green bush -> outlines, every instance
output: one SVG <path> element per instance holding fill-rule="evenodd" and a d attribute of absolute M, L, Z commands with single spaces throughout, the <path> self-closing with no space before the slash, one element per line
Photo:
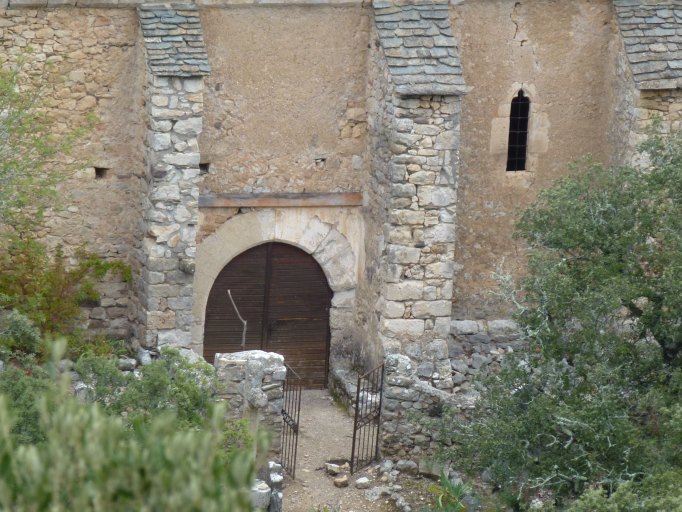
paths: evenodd
<path fill-rule="evenodd" d="M 47 396 L 54 387 L 54 382 L 48 372 L 41 367 L 28 360 L 9 364 L 0 374 L 0 395 L 4 396 L 5 406 L 13 418 L 11 430 L 14 438 L 18 443 L 27 444 L 35 443 L 44 439 L 44 434 L 40 426 L 39 418 L 38 403 L 40 397 Z"/>
<path fill-rule="evenodd" d="M 6 235 L 3 239 L 4 244 L 0 251 L 0 297 L 5 308 L 14 308 L 29 317 L 39 328 L 42 333 L 52 333 L 67 334 L 73 331 L 81 314 L 81 306 L 84 302 L 99 300 L 99 295 L 95 288 L 95 281 L 104 277 L 108 271 L 118 271 L 126 281 L 131 279 L 130 268 L 119 261 L 109 261 L 92 254 L 81 251 L 76 254 L 77 264 L 73 267 L 67 266 L 66 259 L 60 247 L 51 256 L 43 243 L 36 240 L 15 235 Z"/>
<path fill-rule="evenodd" d="M 42 340 L 41 338 L 40 331 L 30 319 L 16 310 L 6 312 L 0 311 L 0 345 L 4 347 L 8 352 L 17 351 L 27 354 L 33 354 L 39 351 Z"/>
<path fill-rule="evenodd" d="M 682 488 L 680 484 L 682 480 L 682 470 L 678 469 L 655 474 L 647 477 L 640 481 L 630 481 L 623 484 L 613 493 L 609 495 L 601 488 L 594 488 L 587 491 L 574 503 L 569 508 L 570 512 L 619 512 L 623 511 L 634 512 L 682 512 Z"/>
<path fill-rule="evenodd" d="M 565 504 L 584 493 L 583 502 L 599 500 L 613 504 L 632 491 L 639 497 L 652 478 L 678 472 L 682 466 L 679 404 L 682 395 L 682 134 L 654 138 L 646 145 L 652 165 L 645 172 L 628 168 L 605 167 L 588 160 L 579 163 L 576 173 L 555 183 L 522 216 L 516 233 L 530 244 L 527 276 L 522 280 L 520 290 L 504 290 L 519 308 L 517 319 L 526 334 L 527 349 L 507 358 L 500 372 L 485 379 L 481 398 L 470 422 L 459 422 L 453 432 L 451 419 L 441 421 L 442 443 L 452 445 L 448 456 L 478 473 L 485 470 L 502 491 L 518 498 L 521 506 L 538 494 L 554 496 L 557 504 Z M 671 507 L 679 494 L 669 494 Z M 667 503 L 663 494 L 658 502 Z"/>
<path fill-rule="evenodd" d="M 11 416 L 4 397 L 0 397 L 0 499 L 0 508 L 7 510 L 40 511 L 76 510 L 85 511 L 147 511 L 170 510 L 203 511 L 250 511 L 249 488 L 255 473 L 254 458 L 248 450 L 234 454 L 228 464 L 221 449 L 222 437 L 222 410 L 216 410 L 202 430 L 178 430 L 170 417 L 160 417 L 129 429 L 121 419 L 107 415 L 95 404 L 83 404 L 65 397 L 52 411 L 46 411 L 45 400 L 41 400 L 40 424 L 45 434 L 45 440 L 33 445 L 19 445 L 11 432 Z"/>
<path fill-rule="evenodd" d="M 173 413 L 181 425 L 192 426 L 199 424 L 209 416 L 213 407 L 218 386 L 214 368 L 204 362 L 191 363 L 176 350 L 169 349 L 163 351 L 160 358 L 139 369 L 139 378 L 133 377 L 130 373 L 126 374 L 118 370 L 116 360 L 92 355 L 86 355 L 80 358 L 76 365 L 76 369 L 86 383 L 92 386 L 92 400 L 100 403 L 117 414 L 125 413 L 127 417 L 143 421 L 165 413 Z"/>
<path fill-rule="evenodd" d="M 177 428 L 189 429 L 198 428 L 211 416 L 216 405 L 216 394 L 218 390 L 218 383 L 213 367 L 204 362 L 191 363 L 176 350 L 169 349 L 162 351 L 160 359 L 140 368 L 138 377 L 120 371 L 114 359 L 87 354 L 81 357 L 76 365 L 76 370 L 90 387 L 89 400 L 102 404 L 109 413 L 123 416 L 129 424 L 146 423 L 160 416 L 171 415 L 175 418 Z M 223 445 L 228 450 L 247 445 L 252 441 L 246 421 L 225 420 L 223 431 Z"/>

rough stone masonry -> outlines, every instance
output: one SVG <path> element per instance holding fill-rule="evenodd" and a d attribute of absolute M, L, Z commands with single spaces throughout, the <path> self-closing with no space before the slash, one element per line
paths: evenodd
<path fill-rule="evenodd" d="M 281 233 L 300 232 L 290 225 L 318 217 L 335 237 L 335 250 L 311 250 L 333 283 L 346 282 L 331 314 L 332 343 L 354 337 L 361 363 L 387 362 L 385 426 L 386 447 L 413 456 L 432 447 L 429 435 L 410 423 L 410 412 L 434 409 L 444 400 L 465 410 L 476 397 L 470 381 L 514 348 L 518 334 L 513 324 L 481 308 L 468 286 L 485 294 L 489 260 L 507 250 L 513 207 L 525 204 L 586 146 L 609 158 L 635 146 L 658 115 L 665 131 L 679 128 L 682 122 L 682 13 L 679 0 L 606 0 L 555 2 L 499 0 L 473 1 L 377 0 L 370 6 L 360 0 L 203 0 L 182 4 L 154 4 L 139 0 L 0 0 L 0 39 L 7 66 L 14 64 L 26 47 L 29 74 L 37 78 L 48 66 L 58 66 L 61 78 L 46 84 L 47 108 L 64 134 L 88 111 L 95 110 L 103 123 L 84 146 L 94 165 L 73 182 L 73 204 L 51 216 L 41 237 L 72 249 L 85 240 L 106 257 L 128 259 L 137 274 L 132 291 L 123 283 L 108 283 L 101 304 L 90 311 L 90 325 L 125 337 L 132 317 L 137 339 L 147 347 L 170 345 L 190 349 L 195 292 L 196 234 L 203 220 L 197 203 L 204 180 L 198 167 L 212 148 L 199 148 L 199 137 L 206 123 L 219 135 L 209 141 L 246 147 L 247 159 L 227 153 L 230 165 L 217 166 L 209 177 L 216 186 L 233 186 L 237 192 L 363 192 L 363 204 L 343 221 L 320 209 L 300 215 L 262 209 L 237 209 L 216 222 L 223 225 L 240 216 L 281 219 L 282 227 L 248 233 L 257 242 L 277 240 L 298 244 Z M 534 119 L 546 131 L 535 171 L 510 175 L 490 164 L 491 119 L 506 129 L 508 98 L 522 88 L 533 94 Z M 276 25 L 292 57 L 285 71 L 312 71 L 309 88 L 283 87 L 277 73 L 246 77 L 243 61 L 266 62 L 262 53 L 278 50 L 256 44 Z M 302 124 L 329 127 L 330 134 L 307 133 L 298 153 L 275 150 L 266 143 L 278 134 L 278 121 L 270 113 L 273 95 L 283 110 L 315 100 L 328 119 L 308 110 L 301 120 L 286 116 L 286 123 L 301 123 L 288 133 L 304 132 Z M 219 11 L 216 32 L 226 19 L 244 21 L 240 59 L 230 60 L 230 38 L 222 39 L 211 64 L 224 70 L 208 90 L 204 82 L 210 71 L 202 23 Z M 348 33 L 321 52 L 312 21 L 321 21 Z M 555 79 L 565 68 L 582 79 L 567 86 Z M 229 99 L 218 115 L 204 108 L 205 95 L 216 103 Z M 356 74 L 350 80 L 324 81 L 326 71 Z M 452 319 L 452 300 L 474 304 Z M 472 148 L 463 166 L 462 139 Z M 338 59 L 346 68 L 326 66 Z M 225 243 L 236 245 L 239 233 Z"/>
<path fill-rule="evenodd" d="M 147 115 L 146 160 L 149 193 L 145 201 L 144 218 L 146 229 L 140 256 L 143 268 L 139 285 L 141 307 L 139 339 L 143 339 L 146 346 L 172 345 L 188 349 L 191 343 L 193 280 L 198 218 L 198 203 L 200 174 L 198 137 L 202 129 L 203 93 L 203 76 L 210 72 L 196 4 L 176 4 L 171 6 L 143 5 L 138 8 L 148 62 L 148 82 L 145 94 Z"/>

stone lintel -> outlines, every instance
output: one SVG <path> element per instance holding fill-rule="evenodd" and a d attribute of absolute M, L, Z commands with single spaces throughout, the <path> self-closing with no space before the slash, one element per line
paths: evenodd
<path fill-rule="evenodd" d="M 207 193 L 199 196 L 199 206 L 204 208 L 219 207 L 258 207 L 262 208 L 273 207 L 328 207 L 351 206 L 362 206 L 363 202 L 362 192 L 348 192 L 346 193 L 263 193 L 241 194 L 213 194 Z"/>

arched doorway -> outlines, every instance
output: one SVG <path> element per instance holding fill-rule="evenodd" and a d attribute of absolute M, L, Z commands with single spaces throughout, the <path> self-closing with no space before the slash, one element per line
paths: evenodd
<path fill-rule="evenodd" d="M 211 364 L 216 353 L 223 353 L 258 349 L 283 354 L 286 362 L 304 381 L 305 387 L 325 387 L 327 382 L 330 337 L 329 320 L 332 292 L 322 269 L 312 256 L 302 250 L 287 244 L 273 242 L 256 246 L 240 254 L 224 267 L 215 280 L 208 297 L 204 327 L 204 356 Z M 228 295 L 229 289 L 241 316 L 248 322 L 244 349 L 241 345 L 243 325 L 236 313 Z"/>

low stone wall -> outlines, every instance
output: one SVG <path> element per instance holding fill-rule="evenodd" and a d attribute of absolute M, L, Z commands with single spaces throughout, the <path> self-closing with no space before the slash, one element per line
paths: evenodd
<path fill-rule="evenodd" d="M 216 354 L 214 363 L 221 388 L 217 397 L 229 404 L 228 417 L 236 419 L 245 418 L 249 420 L 252 429 L 264 428 L 272 433 L 271 448 L 272 453 L 279 453 L 281 445 L 283 394 L 283 387 L 286 374 L 283 357 L 278 354 L 254 350 L 227 354 Z"/>
<path fill-rule="evenodd" d="M 281 449 L 283 389 L 287 371 L 282 355 L 257 350 L 215 355 L 214 365 L 220 386 L 217 398 L 229 404 L 227 416 L 232 419 L 247 418 L 252 432 L 262 427 L 271 433 L 271 454 L 278 455 Z M 283 479 L 282 466 L 271 460 L 266 468 L 262 468 L 251 490 L 251 499 L 254 510 L 258 511 L 281 512 L 283 503 Z"/>
<path fill-rule="evenodd" d="M 518 326 L 510 319 L 494 320 L 456 320 L 451 322 L 451 334 L 448 341 L 448 353 L 443 357 L 437 354 L 433 355 L 433 361 L 424 360 L 416 361 L 405 355 L 399 354 L 387 355 L 385 359 L 385 375 L 383 395 L 382 428 L 383 432 L 381 452 L 384 457 L 418 457 L 431 454 L 439 448 L 434 436 L 423 424 L 424 418 L 441 416 L 444 407 L 458 410 L 464 415 L 474 406 L 479 394 L 474 385 L 475 378 L 486 372 L 497 370 L 504 356 L 519 348 L 522 342 Z M 434 361 L 449 360 L 454 388 L 443 390 L 438 387 L 442 375 Z"/>

